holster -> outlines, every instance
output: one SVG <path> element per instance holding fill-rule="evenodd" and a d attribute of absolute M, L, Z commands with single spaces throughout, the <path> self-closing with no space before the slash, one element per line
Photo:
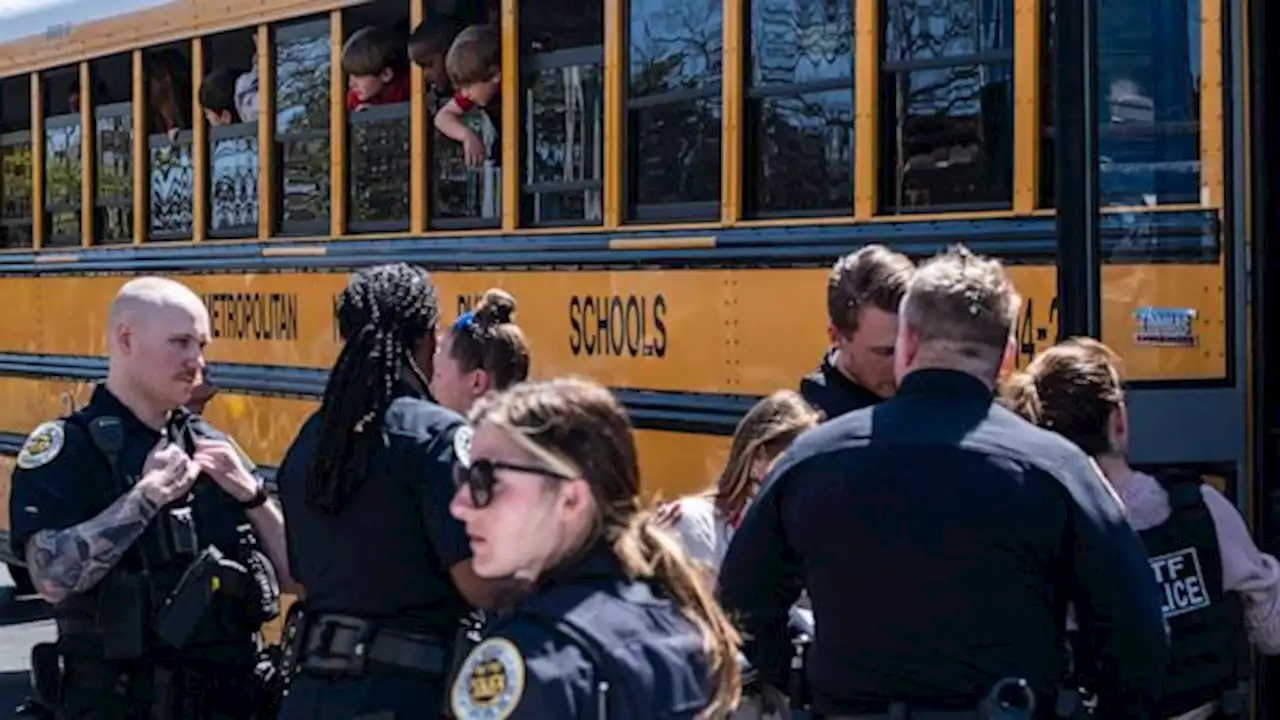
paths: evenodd
<path fill-rule="evenodd" d="M 136 660 L 144 657 L 146 653 L 147 612 L 150 605 L 149 586 L 143 576 L 127 572 L 111 572 L 99 584 L 99 597 L 106 599 L 99 604 L 97 614 L 97 632 L 102 640 L 105 660 Z"/>
<path fill-rule="evenodd" d="M 157 611 L 153 624 L 156 634 L 160 641 L 172 648 L 180 650 L 188 646 L 219 595 L 232 602 L 241 601 L 249 597 L 252 582 L 248 570 L 242 565 L 225 557 L 216 547 L 210 546 L 204 550 L 184 573 L 174 590 Z"/>
<path fill-rule="evenodd" d="M 30 675 L 33 694 L 32 700 L 40 706 L 51 711 L 62 705 L 63 675 L 61 651 L 55 643 L 42 643 L 34 646 L 31 652 L 31 668 Z"/>
<path fill-rule="evenodd" d="M 308 615 L 304 600 L 298 600 L 291 605 L 283 627 L 277 667 L 281 697 L 287 696 L 292 680 L 298 672 L 299 662 L 305 645 Z"/>

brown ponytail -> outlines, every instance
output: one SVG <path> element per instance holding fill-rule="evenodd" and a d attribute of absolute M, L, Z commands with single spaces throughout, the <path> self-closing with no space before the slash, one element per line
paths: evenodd
<path fill-rule="evenodd" d="M 741 695 L 741 677 L 736 655 L 741 644 L 740 635 L 716 600 L 703 572 L 694 563 L 676 537 L 659 526 L 651 512 L 637 512 L 612 541 L 612 546 L 625 571 L 634 578 L 650 580 L 666 594 L 703 636 L 703 645 L 714 690 L 711 702 L 700 716 L 704 718 L 723 716 L 738 705 Z"/>

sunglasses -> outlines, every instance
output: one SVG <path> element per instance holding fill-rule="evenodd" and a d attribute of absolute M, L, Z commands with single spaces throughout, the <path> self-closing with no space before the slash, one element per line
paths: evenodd
<path fill-rule="evenodd" d="M 559 480 L 571 480 L 570 476 L 544 468 L 481 459 L 473 461 L 467 467 L 459 463 L 454 466 L 454 475 L 455 487 L 467 486 L 469 491 L 473 507 L 483 509 L 492 502 L 494 489 L 498 481 L 496 473 L 501 470 L 526 473 Z"/>

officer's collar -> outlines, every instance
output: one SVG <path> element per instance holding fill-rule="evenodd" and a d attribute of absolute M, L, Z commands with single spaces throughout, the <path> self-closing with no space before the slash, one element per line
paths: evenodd
<path fill-rule="evenodd" d="M 846 375 L 836 364 L 838 350 L 831 348 L 824 357 L 822 363 L 822 369 L 828 380 L 829 385 L 833 383 L 848 395 L 859 398 L 866 398 L 867 404 L 875 404 L 882 399 L 870 390 Z"/>
<path fill-rule="evenodd" d="M 972 374 L 957 370 L 936 368 L 926 368 L 913 371 L 904 377 L 896 394 L 898 396 L 921 395 L 943 395 L 989 399 L 993 394 L 993 389 Z"/>
<path fill-rule="evenodd" d="M 594 579 L 617 578 L 624 575 L 621 564 L 606 542 L 599 541 L 570 561 L 544 572 L 536 584 L 542 586 L 552 585 L 580 580 Z"/>
<path fill-rule="evenodd" d="M 106 383 L 98 383 L 95 388 L 91 397 L 90 407 L 85 409 L 92 410 L 94 416 L 111 416 L 120 418 L 127 432 L 141 432 L 156 437 L 160 435 L 160 430 L 151 427 L 139 419 L 135 413 L 107 388 Z"/>

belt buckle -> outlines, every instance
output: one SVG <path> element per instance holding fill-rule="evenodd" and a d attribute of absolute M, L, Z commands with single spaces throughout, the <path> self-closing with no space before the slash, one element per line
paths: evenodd
<path fill-rule="evenodd" d="M 370 641 L 376 633 L 376 628 L 373 622 L 355 618 L 321 616 L 316 622 L 314 641 L 308 642 L 303 665 L 307 670 L 334 675 L 360 675 L 365 671 L 368 658 Z M 336 653 L 331 651 L 335 640 L 341 638 L 343 633 L 356 636 L 350 653 Z"/>

